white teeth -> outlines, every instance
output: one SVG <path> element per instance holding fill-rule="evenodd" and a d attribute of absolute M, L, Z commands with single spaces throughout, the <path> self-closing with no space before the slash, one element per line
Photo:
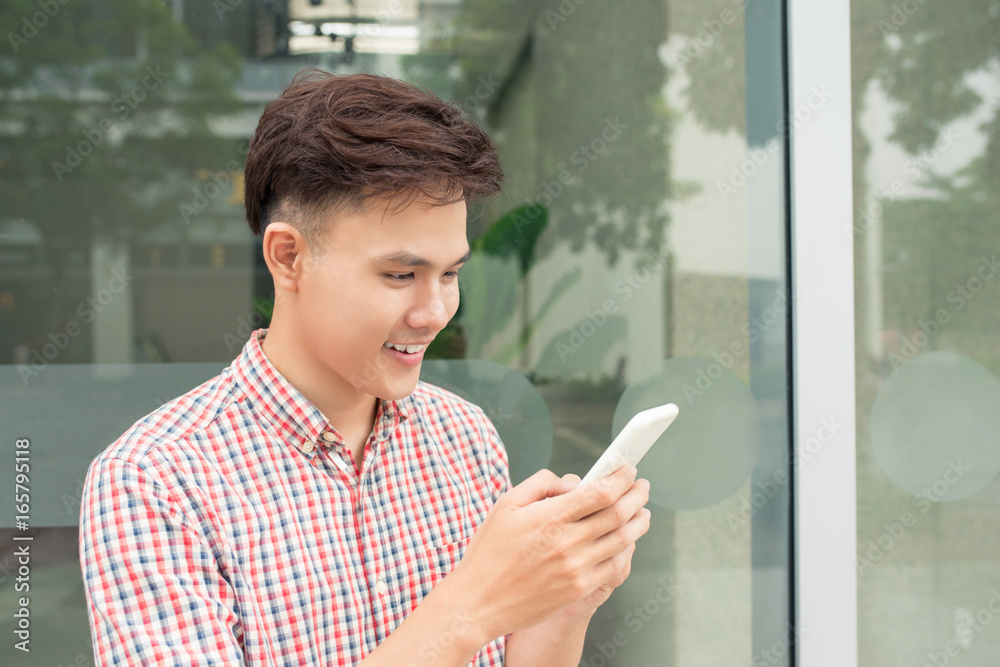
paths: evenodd
<path fill-rule="evenodd" d="M 388 342 L 384 344 L 386 348 L 387 347 L 403 352 L 411 354 L 421 351 L 426 345 L 406 345 L 394 344 Z"/>

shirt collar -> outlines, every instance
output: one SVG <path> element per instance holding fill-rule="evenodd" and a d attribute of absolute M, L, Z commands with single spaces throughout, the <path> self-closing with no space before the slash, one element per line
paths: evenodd
<path fill-rule="evenodd" d="M 297 448 L 310 459 L 319 448 L 341 445 L 346 446 L 341 436 L 318 408 L 314 405 L 278 371 L 263 352 L 260 342 L 266 335 L 268 329 L 258 329 L 251 334 L 240 355 L 232 364 L 235 380 L 248 400 L 250 409 L 276 432 L 280 439 Z M 387 401 L 379 398 L 373 431 L 376 443 L 381 443 L 391 437 L 400 423 L 408 418 L 405 403 L 408 399 Z"/>

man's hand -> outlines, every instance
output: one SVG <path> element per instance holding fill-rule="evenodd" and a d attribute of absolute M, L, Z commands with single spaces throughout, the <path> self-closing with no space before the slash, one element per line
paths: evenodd
<path fill-rule="evenodd" d="M 611 593 L 627 579 L 631 570 L 631 561 L 636 545 L 634 541 L 628 549 L 614 556 L 613 559 L 617 567 L 614 576 L 585 598 L 574 603 L 565 608 L 560 612 L 567 618 L 584 617 L 589 618 L 610 597 Z M 577 487 L 581 480 L 580 476 L 569 474 L 562 477 L 563 483 L 569 485 L 570 490 Z M 634 483 L 629 492 L 634 492 L 640 487 L 644 487 L 648 499 L 649 481 L 641 478 Z M 632 519 L 639 515 L 645 515 L 647 522 L 646 528 L 648 531 L 649 510 L 642 507 Z"/>
<path fill-rule="evenodd" d="M 635 541 L 649 529 L 649 511 L 642 508 L 648 500 L 648 481 L 635 479 L 632 470 L 625 466 L 608 477 L 588 485 L 579 485 L 576 476 L 558 477 L 549 470 L 540 471 L 501 496 L 467 546 L 464 557 L 449 578 L 470 596 L 471 612 L 482 621 L 485 641 L 535 625 L 559 612 L 571 615 L 590 615 L 628 575 Z"/>

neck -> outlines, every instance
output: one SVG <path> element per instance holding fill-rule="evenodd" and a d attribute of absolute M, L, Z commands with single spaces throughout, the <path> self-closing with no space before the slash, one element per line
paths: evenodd
<path fill-rule="evenodd" d="M 363 444 L 373 427 L 378 403 L 376 397 L 359 391 L 343 377 L 327 372 L 322 363 L 312 357 L 310 348 L 295 337 L 293 329 L 274 320 L 261 344 L 261 348 L 265 355 L 283 377 L 321 411 L 330 423 L 344 438 L 351 447 L 359 442 Z"/>

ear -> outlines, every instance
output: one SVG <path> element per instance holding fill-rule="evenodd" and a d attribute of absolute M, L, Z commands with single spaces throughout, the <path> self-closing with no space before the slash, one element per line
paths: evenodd
<path fill-rule="evenodd" d="M 265 229 L 263 239 L 263 256 L 272 276 L 276 288 L 289 292 L 296 292 L 309 256 L 309 249 L 304 237 L 296 227 L 284 222 L 272 222 Z"/>

